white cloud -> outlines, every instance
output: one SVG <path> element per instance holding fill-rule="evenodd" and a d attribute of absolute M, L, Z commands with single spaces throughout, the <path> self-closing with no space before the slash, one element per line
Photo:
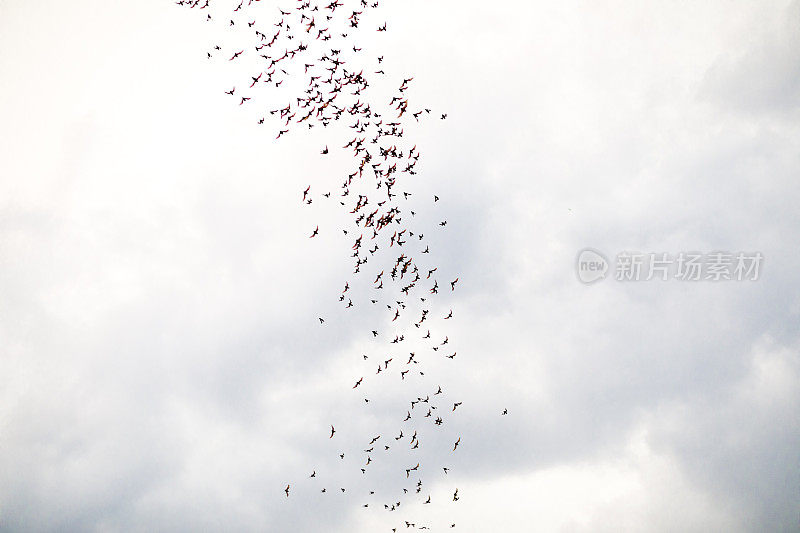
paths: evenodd
<path fill-rule="evenodd" d="M 301 206 L 300 193 L 310 183 L 316 192 L 337 188 L 339 173 L 314 154 L 329 140 L 319 133 L 278 144 L 224 98 L 233 67 L 207 64 L 203 48 L 219 38 L 166 2 L 124 5 L 0 3 L 0 368 L 0 528 L 11 530 L 134 530 L 371 531 L 400 523 L 401 513 L 383 513 L 382 502 L 404 485 L 403 471 L 413 459 L 424 463 L 425 490 L 444 505 L 407 507 L 408 517 L 480 531 L 708 531 L 788 530 L 796 523 L 798 386 L 798 241 L 797 74 L 797 4 L 617 2 L 601 6 L 540 2 L 500 8 L 489 3 L 435 4 L 415 1 L 385 6 L 392 30 L 376 45 L 397 76 L 414 75 L 413 97 L 449 114 L 449 119 L 416 129 L 424 172 L 407 184 L 421 208 L 412 223 L 426 233 L 444 280 L 460 276 L 460 290 L 431 303 L 432 317 L 455 311 L 448 334 L 457 359 L 427 365 L 428 380 L 444 387 L 443 403 L 465 402 L 441 433 L 427 434 L 418 456 L 399 450 L 362 476 L 355 452 L 366 434 L 394 435 L 407 408 L 408 390 L 425 395 L 423 380 L 367 382 L 354 393 L 353 379 L 374 372 L 392 323 L 365 305 L 341 314 L 336 299 L 352 268 L 334 209 Z M 609 279 L 587 288 L 574 278 L 575 253 L 587 245 L 606 251 L 759 250 L 766 258 L 761 280 L 751 283 L 620 283 Z M 326 433 L 334 420 L 342 439 L 329 443 Z M 435 193 L 443 197 L 434 213 L 424 202 Z M 319 223 L 323 235 L 310 246 L 307 235 Z M 454 435 L 464 437 L 458 454 L 449 453 Z M 447 231 L 433 231 L 441 217 L 450 220 Z M 366 490 L 379 492 L 364 511 Z M 281 491 L 291 481 L 293 498 Z M 462 499 L 451 503 L 455 485 Z"/>

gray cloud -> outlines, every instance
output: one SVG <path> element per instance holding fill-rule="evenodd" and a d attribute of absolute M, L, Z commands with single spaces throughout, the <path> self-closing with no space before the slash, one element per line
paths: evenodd
<path fill-rule="evenodd" d="M 455 310 L 447 332 L 456 360 L 433 359 L 429 348 L 413 341 L 386 349 L 385 340 L 400 330 L 366 304 L 344 312 L 336 298 L 353 268 L 331 210 L 300 206 L 298 192 L 311 183 L 315 192 L 339 187 L 323 163 L 308 156 L 328 141 L 318 133 L 277 146 L 221 97 L 229 73 L 204 63 L 205 29 L 159 1 L 129 6 L 0 4 L 1 135 L 0 162 L 0 528 L 9 531 L 112 530 L 375 531 L 398 525 L 399 516 L 381 510 L 406 485 L 402 470 L 420 460 L 426 492 L 444 505 L 409 507 L 408 515 L 443 527 L 454 521 L 468 530 L 547 531 L 753 531 L 793 529 L 798 513 L 798 297 L 798 230 L 796 56 L 798 2 L 768 7 L 714 2 L 696 6 L 622 3 L 611 13 L 547 2 L 513 6 L 514 14 L 484 3 L 456 7 L 415 2 L 385 8 L 393 30 L 379 46 L 393 70 L 415 76 L 414 97 L 450 114 L 448 120 L 417 129 L 424 171 L 406 183 L 417 215 L 409 223 L 427 234 L 443 283 L 459 275 L 461 287 L 429 305 L 436 320 Z M 575 254 L 587 245 L 606 252 L 761 251 L 766 257 L 761 280 L 747 283 L 603 282 L 587 288 L 574 279 Z M 448 416 L 441 432 L 426 432 L 418 455 L 395 442 L 410 394 L 427 395 L 443 385 L 442 409 L 461 400 L 460 416 Z M 373 375 L 377 361 L 391 354 L 399 361 L 412 350 L 426 358 L 426 375 L 367 383 L 352 392 L 354 377 Z M 375 433 L 395 448 L 361 475 L 363 436 Z M 311 246 L 306 235 L 318 223 L 324 235 Z M 330 423 L 338 425 L 337 441 L 326 439 Z M 463 506 L 447 501 L 458 485 Z M 458 455 L 449 452 L 457 436 L 463 437 Z"/>

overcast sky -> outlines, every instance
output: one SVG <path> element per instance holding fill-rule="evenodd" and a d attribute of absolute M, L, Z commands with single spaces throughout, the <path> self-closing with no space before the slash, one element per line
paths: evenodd
<path fill-rule="evenodd" d="M 457 454 L 443 458 L 421 449 L 421 462 L 449 462 L 452 473 L 429 478 L 427 488 L 440 505 L 406 509 L 422 523 L 474 532 L 723 531 L 797 531 L 800 518 L 800 1 L 445 2 L 380 0 L 390 32 L 366 43 L 396 79 L 414 76 L 413 99 L 449 117 L 424 124 L 412 133 L 423 154 L 412 188 L 420 198 L 442 197 L 436 206 L 420 200 L 418 227 L 427 229 L 444 281 L 460 276 L 459 289 L 434 305 L 436 314 L 456 310 L 448 331 L 458 363 L 437 369 L 450 401 L 464 401 L 453 431 L 463 438 Z M 343 464 L 326 439 L 333 419 L 350 449 L 375 428 L 396 427 L 398 391 L 365 386 L 372 408 L 350 390 L 375 319 L 365 307 L 346 314 L 336 300 L 352 268 L 348 241 L 339 235 L 334 210 L 306 209 L 297 199 L 307 184 L 336 189 L 343 175 L 317 156 L 325 137 L 297 134 L 275 143 L 275 134 L 226 98 L 234 67 L 207 61 L 206 52 L 218 38 L 200 18 L 166 0 L 39 2 L 0 0 L 0 531 L 237 531 L 370 533 L 396 527 L 400 517 L 340 485 L 389 491 L 403 481 L 385 468 L 365 482 L 355 464 Z M 613 274 L 589 286 L 576 277 L 576 256 L 588 246 L 613 260 L 619 252 L 760 252 L 764 258 L 757 281 L 616 281 Z M 306 236 L 318 223 L 323 232 L 313 247 Z M 435 231 L 439 218 L 448 218 L 447 231 Z M 458 486 L 460 501 L 447 501 Z"/>

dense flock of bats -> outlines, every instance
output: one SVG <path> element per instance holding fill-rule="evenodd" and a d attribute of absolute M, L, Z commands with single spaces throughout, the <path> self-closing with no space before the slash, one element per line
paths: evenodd
<path fill-rule="evenodd" d="M 396 529 L 430 529 L 434 528 L 404 514 L 408 502 L 428 505 L 437 502 L 426 489 L 428 479 L 440 476 L 429 483 L 447 484 L 450 460 L 462 444 L 461 435 L 447 433 L 448 419 L 455 416 L 462 402 L 447 397 L 441 385 L 427 382 L 426 369 L 434 357 L 453 365 L 458 354 L 444 328 L 453 316 L 453 310 L 433 316 L 435 297 L 456 291 L 460 279 L 454 275 L 440 280 L 431 249 L 421 229 L 412 223 L 416 214 L 403 178 L 417 175 L 421 153 L 415 144 L 403 138 L 407 124 L 430 118 L 444 121 L 448 116 L 412 103 L 407 95 L 414 77 L 398 77 L 392 93 L 370 91 L 370 79 L 387 80 L 384 58 L 359 47 L 356 39 L 365 32 L 387 32 L 387 22 L 370 23 L 383 0 L 284 0 L 282 8 L 270 0 L 180 0 L 175 3 L 223 29 L 237 45 L 214 43 L 205 53 L 210 60 L 241 64 L 242 75 L 223 91 L 235 106 L 249 106 L 258 126 L 274 127 L 275 142 L 295 130 L 326 129 L 336 141 L 318 148 L 322 157 L 340 149 L 353 156 L 351 171 L 341 177 L 337 191 L 318 193 L 310 185 L 299 187 L 298 201 L 309 206 L 316 200 L 336 203 L 352 221 L 340 231 L 351 239 L 352 278 L 344 281 L 338 299 L 344 312 L 358 305 L 372 306 L 370 315 L 393 330 L 388 333 L 368 325 L 368 337 L 380 347 L 379 355 L 358 354 L 366 373 L 354 376 L 347 388 L 355 395 L 370 380 L 399 380 L 408 391 L 398 412 L 395 432 L 363 435 L 363 446 L 353 452 L 336 449 L 337 460 L 361 454 L 357 467 L 363 477 L 380 462 L 390 465 L 375 482 L 378 488 L 391 487 L 385 501 L 375 502 L 376 490 L 369 490 L 360 506 L 398 514 Z M 347 491 L 323 472 L 311 467 L 303 482 L 291 482 L 283 488 L 287 499 L 298 486 L 306 490 L 313 483 L 322 494 Z M 443 463 L 430 465 L 413 458 L 428 437 L 449 455 L 439 455 Z M 306 233 L 311 240 L 330 229 L 313 224 Z M 337 423 L 333 423 L 323 438 L 334 444 L 337 439 Z M 459 489 L 453 485 L 442 500 L 459 502 Z M 370 295 L 359 299 L 354 288 L 357 283 L 368 285 Z M 437 220 L 428 231 L 447 231 L 447 220 Z M 389 458 L 400 448 L 405 465 L 398 467 Z M 434 195 L 422 204 L 422 209 L 434 208 L 440 197 Z M 320 328 L 326 326 L 325 317 L 317 317 Z M 348 136 L 338 139 L 333 132 L 345 132 Z M 457 525 L 447 520 L 446 529 Z"/>

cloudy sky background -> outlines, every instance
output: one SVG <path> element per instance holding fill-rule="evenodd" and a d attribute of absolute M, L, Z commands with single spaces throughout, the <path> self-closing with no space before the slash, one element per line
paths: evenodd
<path fill-rule="evenodd" d="M 434 524 L 458 523 L 462 531 L 795 531 L 800 517 L 800 181 L 800 2 L 432 2 L 382 2 L 390 30 L 379 44 L 388 72 L 414 77 L 414 99 L 450 115 L 415 131 L 423 155 L 415 192 L 443 197 L 427 220 L 449 219 L 448 231 L 430 235 L 441 270 L 460 276 L 460 289 L 441 303 L 457 311 L 449 332 L 460 357 L 443 375 L 449 397 L 465 401 L 456 429 L 464 438 L 449 478 L 429 480 L 435 498 L 458 487 L 461 500 L 409 511 Z M 388 404 L 368 411 L 348 392 L 369 329 L 367 309 L 344 315 L 335 301 L 352 266 L 330 212 L 304 209 L 297 196 L 312 179 L 333 190 L 341 181 L 316 157 L 318 142 L 297 134 L 280 143 L 225 97 L 230 74 L 204 57 L 212 37 L 200 19 L 166 1 L 37 3 L 0 1 L 0 531 L 381 531 L 397 525 L 397 516 L 362 509 L 360 495 L 322 494 L 307 478 L 312 468 L 351 483 L 325 439 L 332 418 L 358 431 L 397 417 Z M 579 250 L 589 245 L 604 252 L 761 251 L 766 258 L 757 282 L 577 282 L 574 261 Z M 325 234 L 311 247 L 306 236 L 317 223 Z M 287 501 L 281 489 L 291 481 L 296 492 Z M 329 316 L 329 327 L 319 329 L 316 316 Z"/>

